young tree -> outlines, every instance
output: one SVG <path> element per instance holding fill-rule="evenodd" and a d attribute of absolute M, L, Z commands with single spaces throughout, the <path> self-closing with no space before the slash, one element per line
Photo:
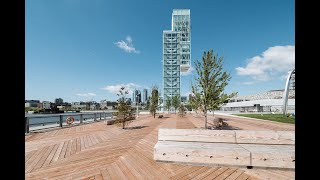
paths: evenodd
<path fill-rule="evenodd" d="M 176 95 L 174 96 L 173 96 L 171 101 L 173 101 L 171 103 L 174 108 L 176 114 L 176 108 L 177 110 L 181 102 L 180 99 L 180 95 Z"/>
<path fill-rule="evenodd" d="M 115 123 L 118 124 L 122 124 L 122 129 L 125 129 L 125 126 L 130 123 L 132 119 L 134 119 L 133 113 L 134 111 L 131 107 L 129 103 L 128 99 L 126 96 L 129 92 L 127 91 L 125 87 L 121 87 L 118 94 L 117 95 L 119 96 L 117 108 L 118 109 L 117 116 Z"/>
<path fill-rule="evenodd" d="M 233 97 L 235 93 L 229 95 L 224 93 L 224 90 L 231 78 L 230 74 L 223 70 L 223 57 L 218 57 L 218 54 L 213 55 L 213 50 L 208 51 L 204 53 L 202 57 L 202 61 L 196 60 L 195 64 L 197 75 L 195 78 L 196 83 L 192 85 L 192 92 L 197 96 L 196 100 L 198 100 L 203 109 L 205 118 L 205 129 L 207 129 L 207 110 L 212 111 L 219 108 L 227 99 Z M 198 90 L 196 86 L 200 88 Z"/>
<path fill-rule="evenodd" d="M 154 85 L 152 88 L 150 103 L 150 112 L 154 117 L 155 118 L 156 111 L 158 107 L 159 98 L 158 87 Z"/>
<path fill-rule="evenodd" d="M 179 116 L 182 117 L 184 117 L 186 113 L 186 108 L 183 103 L 180 103 L 178 108 L 179 112 Z"/>
<path fill-rule="evenodd" d="M 165 103 L 165 105 L 168 111 L 168 115 L 169 113 L 169 111 L 172 105 L 171 102 L 172 102 L 172 98 L 169 96 L 168 95 Z"/>
<path fill-rule="evenodd" d="M 190 99 L 189 98 L 189 103 L 192 108 L 195 112 L 197 114 L 198 114 L 198 110 L 202 108 L 201 105 L 201 95 L 199 91 L 197 86 L 196 86 L 191 83 L 192 89 L 193 94 L 192 95 Z"/>

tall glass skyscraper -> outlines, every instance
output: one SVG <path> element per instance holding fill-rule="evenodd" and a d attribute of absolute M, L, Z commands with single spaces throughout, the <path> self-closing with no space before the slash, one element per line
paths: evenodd
<path fill-rule="evenodd" d="M 190 9 L 174 9 L 172 15 L 172 30 L 163 30 L 163 93 L 164 105 L 168 96 L 173 97 L 171 96 L 180 95 L 180 87 L 181 83 L 180 79 L 180 72 L 187 72 L 190 67 L 191 63 L 191 32 Z"/>

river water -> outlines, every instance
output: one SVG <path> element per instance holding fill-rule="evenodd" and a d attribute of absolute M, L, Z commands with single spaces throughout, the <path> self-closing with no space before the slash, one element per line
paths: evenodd
<path fill-rule="evenodd" d="M 59 124 L 60 119 L 60 115 L 62 115 L 63 122 L 65 122 L 67 117 L 71 116 L 74 118 L 75 122 L 80 121 L 80 113 L 70 112 L 66 113 L 50 114 L 25 114 L 25 117 L 29 117 L 29 123 L 30 127 L 33 126 L 38 126 L 42 124 L 40 123 L 53 124 Z M 94 114 L 83 114 L 85 112 L 82 112 L 83 115 L 83 121 L 92 120 L 94 119 Z M 112 116 L 112 112 L 105 112 L 107 118 L 111 118 Z M 96 117 L 99 121 L 100 117 L 100 113 L 99 112 L 95 112 L 97 113 Z M 101 112 L 101 118 L 104 119 L 104 114 L 105 113 Z M 94 113 L 92 112 L 86 112 L 89 113 Z"/>

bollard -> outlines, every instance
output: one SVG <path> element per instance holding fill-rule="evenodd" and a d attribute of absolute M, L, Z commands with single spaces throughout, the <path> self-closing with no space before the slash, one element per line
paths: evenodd
<path fill-rule="evenodd" d="M 94 113 L 94 121 L 96 121 L 96 113 Z"/>
<path fill-rule="evenodd" d="M 25 133 L 29 133 L 29 118 L 27 117 L 25 117 Z"/>
<path fill-rule="evenodd" d="M 59 124 L 60 122 L 60 127 L 64 126 L 62 124 L 63 120 L 63 116 L 61 115 L 60 114 L 60 119 Z"/>
<path fill-rule="evenodd" d="M 104 120 L 106 120 L 106 112 L 104 112 Z"/>
<path fill-rule="evenodd" d="M 80 114 L 80 123 L 83 123 L 83 114 Z"/>
<path fill-rule="evenodd" d="M 100 121 L 101 119 L 101 113 L 99 113 L 100 117 Z"/>

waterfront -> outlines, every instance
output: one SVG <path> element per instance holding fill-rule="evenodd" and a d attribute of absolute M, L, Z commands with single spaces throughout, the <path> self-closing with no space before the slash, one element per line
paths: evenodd
<path fill-rule="evenodd" d="M 60 120 L 60 116 L 62 116 L 63 122 L 64 122 L 67 117 L 72 116 L 74 119 L 74 123 L 80 123 L 81 113 L 82 115 L 83 121 L 90 121 L 94 120 L 94 113 L 98 114 L 97 115 L 96 118 L 99 119 L 103 118 L 104 120 L 104 112 L 106 117 L 107 118 L 111 118 L 114 111 L 96 111 L 92 112 L 69 112 L 65 113 L 49 114 L 25 114 L 25 117 L 29 118 L 29 126 L 31 127 L 48 125 L 52 125 L 57 124 L 58 127 Z"/>

